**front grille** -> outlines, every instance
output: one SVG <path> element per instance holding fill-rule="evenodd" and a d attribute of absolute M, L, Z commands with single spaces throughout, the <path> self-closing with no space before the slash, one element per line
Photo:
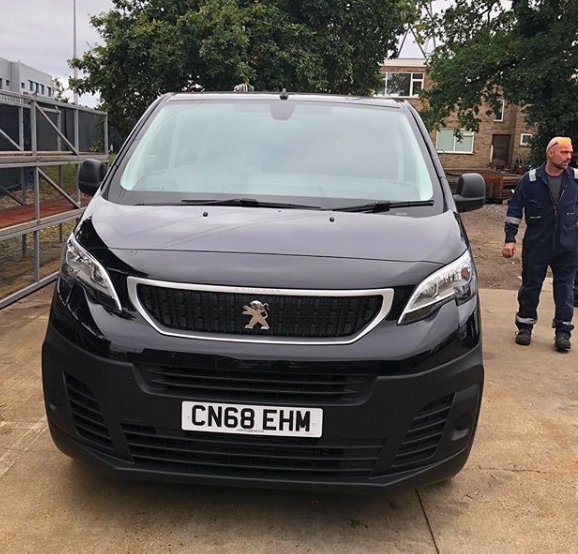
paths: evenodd
<path fill-rule="evenodd" d="M 424 406 L 414 418 L 392 465 L 392 470 L 403 469 L 428 460 L 436 454 L 451 407 L 454 395 L 450 394 Z"/>
<path fill-rule="evenodd" d="M 71 412 L 73 417 L 77 433 L 81 437 L 86 441 L 100 450 L 108 451 L 112 451 L 113 447 L 107 427 L 96 399 L 89 387 L 72 376 L 65 374 L 65 380 Z"/>
<path fill-rule="evenodd" d="M 383 441 L 331 441 L 327 440 L 271 437 L 242 437 L 227 435 L 225 440 L 221 434 L 184 432 L 180 436 L 158 433 L 154 428 L 131 425 L 122 425 L 132 458 L 139 466 L 154 469 L 201 474 L 240 476 L 290 478 L 311 477 L 344 479 L 369 477 L 383 446 Z"/>
<path fill-rule="evenodd" d="M 189 355 L 184 357 L 176 357 L 172 363 L 164 364 L 140 364 L 138 367 L 146 383 L 155 390 L 171 393 L 183 397 L 224 400 L 261 401 L 277 400 L 297 402 L 332 402 L 353 401 L 369 393 L 375 377 L 363 373 L 363 361 L 359 365 L 336 362 L 247 361 L 223 357 L 203 355 Z"/>
<path fill-rule="evenodd" d="M 304 338 L 337 338 L 355 335 L 370 323 L 379 313 L 383 300 L 383 296 L 304 296 L 243 294 L 224 292 L 214 292 L 161 287 L 150 285 L 138 284 L 137 288 L 139 300 L 149 315 L 159 324 L 166 328 L 177 331 L 229 335 Z M 255 300 L 267 305 L 266 324 L 271 328 L 263 329 L 260 322 L 255 324 L 252 329 L 245 327 L 252 321 L 252 315 L 242 313 Z"/>

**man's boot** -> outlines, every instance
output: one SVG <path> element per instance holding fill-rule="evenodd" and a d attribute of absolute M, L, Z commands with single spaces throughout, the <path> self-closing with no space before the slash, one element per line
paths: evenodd
<path fill-rule="evenodd" d="M 566 333 L 556 333 L 554 346 L 556 350 L 561 351 L 566 351 L 571 349 L 571 345 L 570 338 Z"/>
<path fill-rule="evenodd" d="M 530 345 L 531 341 L 531 331 L 528 329 L 522 329 L 517 332 L 515 339 L 516 344 L 525 346 Z"/>

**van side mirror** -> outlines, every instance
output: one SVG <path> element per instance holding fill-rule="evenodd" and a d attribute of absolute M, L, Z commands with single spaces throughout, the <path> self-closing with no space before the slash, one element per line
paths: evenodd
<path fill-rule="evenodd" d="M 86 159 L 80 166 L 78 176 L 78 186 L 80 191 L 90 196 L 94 196 L 101 184 L 106 174 L 107 168 L 103 162 L 92 159 Z"/>
<path fill-rule="evenodd" d="M 458 212 L 465 212 L 475 210 L 480 208 L 485 204 L 486 194 L 486 185 L 482 176 L 477 173 L 465 173 L 459 177 L 457 185 L 456 192 L 453 196 Z"/>

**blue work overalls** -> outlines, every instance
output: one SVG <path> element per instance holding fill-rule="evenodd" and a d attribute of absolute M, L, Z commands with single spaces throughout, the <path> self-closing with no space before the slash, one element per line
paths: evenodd
<path fill-rule="evenodd" d="M 563 333 L 569 336 L 573 328 L 571 321 L 573 313 L 573 288 L 578 256 L 578 232 L 577 221 L 578 183 L 576 170 L 569 168 L 564 172 L 559 199 L 552 199 L 544 164 L 537 169 L 530 171 L 523 176 L 517 186 L 508 207 L 505 223 L 506 242 L 514 242 L 523 214 L 527 227 L 523 241 L 522 268 L 522 284 L 518 293 L 519 308 L 515 318 L 518 329 L 531 329 L 537 320 L 537 308 L 542 284 L 547 272 L 548 266 L 552 267 L 555 308 L 554 326 L 557 333 Z"/>

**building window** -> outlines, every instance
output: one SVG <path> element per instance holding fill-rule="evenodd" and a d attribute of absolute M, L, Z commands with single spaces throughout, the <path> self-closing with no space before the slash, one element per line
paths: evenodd
<path fill-rule="evenodd" d="M 3 80 L 4 79 L 0 78 L 0 90 L 3 89 Z"/>
<path fill-rule="evenodd" d="M 10 80 L 6 80 L 6 88 L 9 89 L 11 84 L 11 81 Z"/>
<path fill-rule="evenodd" d="M 505 106 L 505 102 L 502 98 L 502 100 L 500 100 L 497 108 L 494 113 L 494 121 L 497 122 L 503 122 L 504 120 Z"/>
<path fill-rule="evenodd" d="M 474 134 L 472 131 L 461 130 L 462 136 L 460 140 L 455 136 L 453 129 L 442 129 L 438 131 L 436 141 L 436 150 L 441 153 L 448 153 L 469 154 L 473 154 Z"/>
<path fill-rule="evenodd" d="M 43 96 L 45 93 L 45 86 L 42 84 L 40 84 L 40 92 Z"/>
<path fill-rule="evenodd" d="M 384 96 L 402 97 L 416 97 L 419 95 L 419 91 L 423 88 L 424 78 L 424 73 L 386 73 L 385 78 L 385 87 Z"/>
<path fill-rule="evenodd" d="M 532 137 L 532 134 L 528 133 L 522 133 L 520 136 L 520 146 L 524 146 L 527 147 L 530 145 L 530 141 Z"/>

